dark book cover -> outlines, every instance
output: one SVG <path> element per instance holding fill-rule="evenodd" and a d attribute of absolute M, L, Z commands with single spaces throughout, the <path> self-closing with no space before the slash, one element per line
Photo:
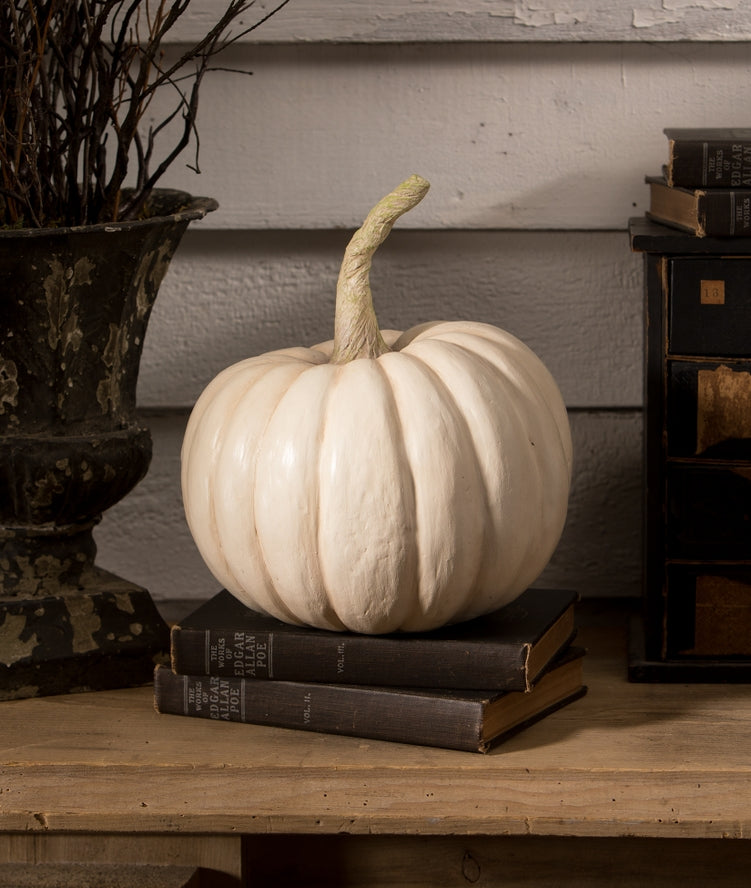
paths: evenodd
<path fill-rule="evenodd" d="M 178 673 L 259 679 L 417 687 L 486 688 L 529 691 L 540 672 L 575 635 L 574 612 L 577 595 L 571 591 L 531 589 L 509 604 L 490 615 L 425 633 L 397 633 L 380 636 L 333 632 L 290 625 L 251 610 L 224 589 L 171 630 L 172 669 Z"/>
<path fill-rule="evenodd" d="M 161 713 L 226 721 L 247 723 L 486 753 L 494 745 L 584 694 L 582 661 L 585 650 L 569 646 L 546 671 L 530 693 L 514 691 L 485 691 L 403 688 L 279 681 L 275 682 L 201 675 L 180 675 L 165 667 L 157 667 L 154 678 L 155 708 Z"/>
<path fill-rule="evenodd" d="M 668 185 L 664 177 L 646 177 L 650 190 L 650 207 L 647 215 L 654 220 L 680 228 L 699 237 L 751 237 L 751 188 L 716 188 L 694 189 Z"/>
<path fill-rule="evenodd" d="M 668 128 L 664 130 L 669 142 L 667 180 L 669 185 L 693 188 L 751 188 L 751 128 Z"/>

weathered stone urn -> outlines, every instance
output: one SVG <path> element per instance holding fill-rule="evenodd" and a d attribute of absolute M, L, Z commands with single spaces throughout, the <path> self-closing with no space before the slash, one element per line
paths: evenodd
<path fill-rule="evenodd" d="M 146 218 L 137 221 L 75 228 L 2 230 L 0 238 L 0 699 L 100 688 L 122 687 L 150 680 L 155 660 L 168 646 L 168 632 L 147 590 L 98 568 L 92 531 L 104 511 L 123 498 L 146 474 L 151 458 L 151 435 L 136 417 L 136 384 L 147 323 L 163 277 L 187 225 L 217 207 L 215 201 L 172 191 L 157 191 Z"/>

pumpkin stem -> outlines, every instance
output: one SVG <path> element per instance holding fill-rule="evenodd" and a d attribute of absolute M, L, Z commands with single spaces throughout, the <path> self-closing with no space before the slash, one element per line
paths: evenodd
<path fill-rule="evenodd" d="M 377 203 L 369 213 L 360 229 L 356 231 L 345 250 L 337 285 L 333 354 L 331 363 L 344 363 L 359 358 L 374 358 L 391 350 L 380 333 L 373 305 L 369 279 L 372 258 L 377 248 L 384 242 L 397 219 L 420 202 L 429 189 L 429 182 L 414 174 Z"/>

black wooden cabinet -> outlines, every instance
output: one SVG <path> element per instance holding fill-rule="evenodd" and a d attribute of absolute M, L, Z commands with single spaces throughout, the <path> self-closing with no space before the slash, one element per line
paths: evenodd
<path fill-rule="evenodd" d="M 633 629 L 629 673 L 634 681 L 751 681 L 751 238 L 697 238 L 640 218 L 630 222 L 631 249 L 644 254 L 645 282 L 645 338 L 644 401 L 645 405 L 644 570 L 642 615 Z"/>

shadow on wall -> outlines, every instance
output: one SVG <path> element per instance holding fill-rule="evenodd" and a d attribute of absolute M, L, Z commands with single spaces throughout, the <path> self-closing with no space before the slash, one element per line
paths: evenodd
<path fill-rule="evenodd" d="M 570 411 L 570 418 L 574 448 L 574 470 L 568 518 L 560 543 L 551 561 L 536 585 L 563 586 L 578 590 L 583 597 L 620 596 L 639 596 L 641 591 L 642 547 L 642 412 L 637 409 L 620 411 Z"/>

